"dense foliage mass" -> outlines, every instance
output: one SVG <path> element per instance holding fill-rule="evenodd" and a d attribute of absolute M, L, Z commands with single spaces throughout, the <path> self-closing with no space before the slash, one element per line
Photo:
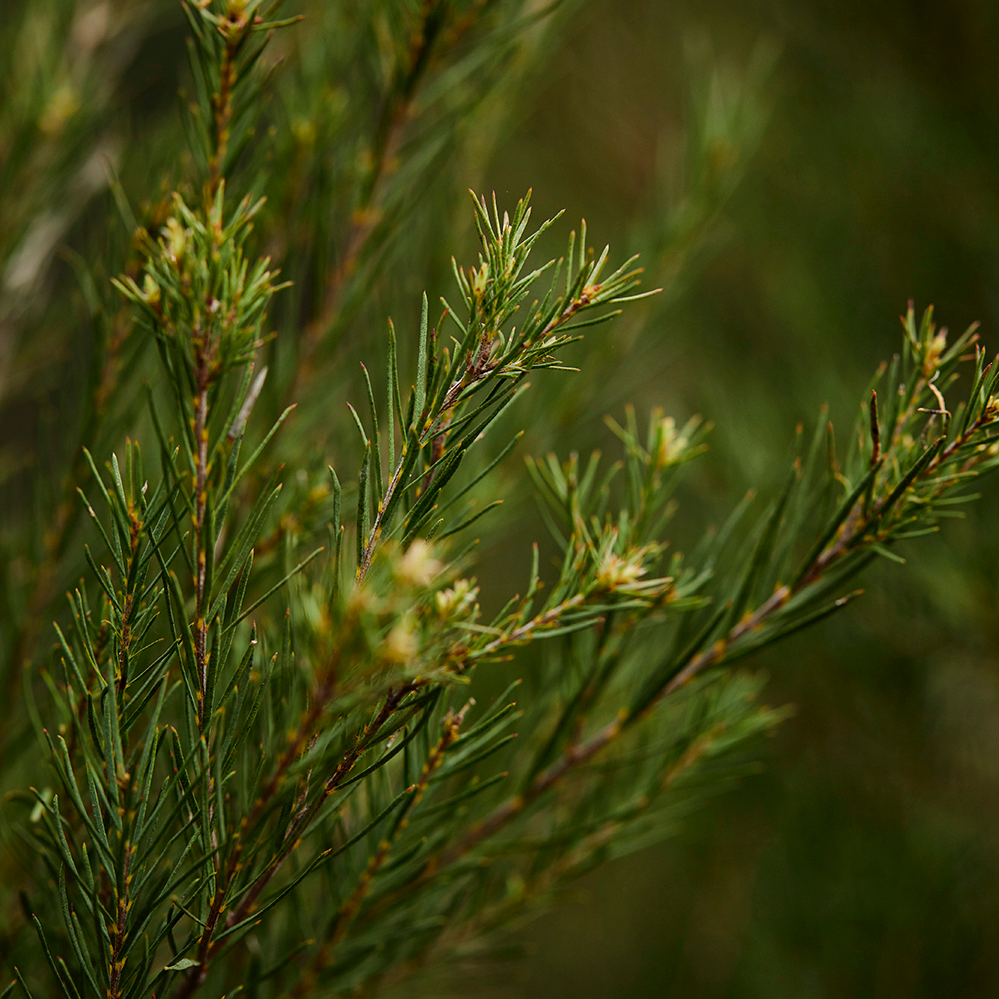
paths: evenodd
<path fill-rule="evenodd" d="M 633 258 L 614 268 L 579 227 L 562 257 L 537 265 L 530 258 L 553 221 L 532 229 L 529 196 L 502 211 L 496 198 L 472 197 L 478 258 L 452 268 L 456 290 L 432 309 L 425 293 L 410 323 L 350 343 L 378 275 L 393 269 L 395 252 L 463 121 L 524 59 L 545 17 L 522 3 L 373 3 L 360 15 L 320 10 L 303 26 L 257 0 L 187 3 L 191 78 L 183 109 L 187 154 L 157 179 L 107 179 L 125 224 L 92 259 L 67 251 L 90 319 L 89 374 L 76 422 L 28 445 L 66 463 L 58 476 L 17 468 L 11 490 L 24 527 L 5 541 L 5 817 L 13 849 L 3 891 L 21 902 L 5 919 L 4 957 L 24 993 L 69 996 L 314 995 L 389 990 L 438 960 L 487 953 L 506 928 L 583 871 L 665 836 L 690 803 L 742 771 L 755 739 L 783 716 L 755 702 L 761 682 L 732 664 L 846 607 L 856 574 L 900 540 L 925 534 L 969 496 L 964 487 L 999 462 L 999 366 L 988 361 L 974 328 L 951 340 L 928 312 L 904 316 L 901 353 L 879 370 L 845 446 L 823 413 L 806 436 L 780 490 L 758 514 L 751 496 L 693 546 L 668 537 L 680 473 L 704 447 L 707 425 L 626 411 L 618 461 L 572 455 L 527 461 L 550 535 L 519 592 L 474 577 L 475 546 L 502 502 L 527 375 L 548 386 L 580 331 L 646 299 Z M 30 370 L 35 325 L 81 322 L 34 306 L 52 248 L 90 202 L 71 188 L 46 211 L 60 170 L 90 176 L 94 128 L 115 110 L 107 96 L 115 46 L 150 25 L 138 9 L 77 8 L 66 0 L 48 25 L 53 53 L 76 40 L 66 81 L 18 89 L 4 125 L 3 168 L 24 193 L 10 229 L 2 320 L 19 365 Z M 322 105 L 309 119 L 287 121 L 266 102 L 273 93 Z M 271 80 L 270 46 L 297 32 L 294 64 Z M 337 375 L 356 350 L 376 358 L 341 394 Z M 46 15 L 27 3 L 21 29 L 37 33 Z M 140 140 L 175 151 L 181 137 L 167 130 Z M 536 642 L 540 647 L 523 686 L 517 674 Z M 954 403 L 959 370 L 970 388 Z"/>

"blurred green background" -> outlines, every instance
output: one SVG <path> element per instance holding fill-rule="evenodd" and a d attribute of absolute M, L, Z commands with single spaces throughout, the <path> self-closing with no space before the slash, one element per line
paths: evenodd
<path fill-rule="evenodd" d="M 896 349 L 906 301 L 936 305 L 938 321 L 958 330 L 980 319 L 987 348 L 999 345 L 999 3 L 880 0 L 567 0 L 553 42 L 474 111 L 478 120 L 423 161 L 436 166 L 406 209 L 405 237 L 389 245 L 380 279 L 364 285 L 343 321 L 329 371 L 298 411 L 302 464 L 324 478 L 326 460 L 351 469 L 359 460 L 340 397 L 363 399 L 354 356 L 380 350 L 386 313 L 395 317 L 404 356 L 423 288 L 451 294 L 449 254 L 467 261 L 474 235 L 455 189 L 495 190 L 506 206 L 532 186 L 539 216 L 565 208 L 570 221 L 586 216 L 593 243 L 643 252 L 650 282 L 666 288 L 655 304 L 590 333 L 574 358 L 582 373 L 525 399 L 516 419 L 531 428 L 520 454 L 606 445 L 603 415 L 660 405 L 680 421 L 697 412 L 715 423 L 710 452 L 694 467 L 671 538 L 674 549 L 693 548 L 693 529 L 722 517 L 751 485 L 767 496 L 785 474 L 796 423 L 813 424 L 824 401 L 844 435 L 875 366 Z M 468 996 L 595 997 L 981 997 L 999 995 L 999 620 L 999 482 L 985 482 L 982 500 L 936 537 L 906 544 L 907 565 L 882 564 L 866 577 L 867 596 L 839 618 L 746 664 L 769 673 L 768 699 L 797 709 L 768 745 L 760 771 L 688 818 L 673 840 L 604 869 L 519 933 L 527 957 L 477 979 Z M 0 541 L 31 521 L 36 557 L 53 516 L 23 513 L 58 509 L 58 488 L 39 499 L 26 484 L 30 465 L 59 482 L 78 453 L 75 426 L 92 340 L 66 260 L 42 269 L 60 240 L 85 255 L 102 281 L 119 267 L 127 240 L 102 181 L 65 184 L 103 130 L 121 140 L 119 172 L 134 204 L 154 202 L 184 173 L 174 95 L 183 80 L 183 19 L 174 0 L 120 5 L 132 18 L 106 49 L 95 48 L 105 27 L 81 20 L 66 63 L 81 79 L 98 66 L 81 107 L 44 99 L 66 118 L 39 119 L 38 153 L 0 175 L 0 394 L 0 483 L 5 487 Z M 314 19 L 287 37 L 273 120 L 285 158 L 267 182 L 280 192 L 288 175 L 294 213 L 272 196 L 268 225 L 301 310 L 278 303 L 271 383 L 261 405 L 276 412 L 294 360 L 294 333 L 316 310 L 315 284 L 343 237 L 361 142 L 351 144 L 378 96 L 375 73 L 321 31 L 352 19 L 351 2 L 301 2 Z M 483 557 L 484 602 L 523 584 L 530 541 L 545 529 L 524 513 L 529 492 L 519 457 L 508 460 L 504 488 L 520 483 L 499 521 L 505 532 Z M 0 43 L 14 81 L 20 60 L 60 70 L 65 52 L 45 49 L 45 19 L 71 21 L 88 4 L 15 1 L 39 50 Z M 24 618 L 31 559 L 14 546 L 0 610 Z M 11 265 L 26 230 L 45 237 L 26 278 Z M 102 429 L 94 453 L 119 448 L 131 410 Z M 308 158 L 331 136 L 339 157 Z M 20 119 L 9 94 L 0 129 Z M 18 650 L 0 613 L 0 645 Z M 544 251 L 560 252 L 567 223 Z M 23 131 L 35 142 L 34 111 Z"/>
<path fill-rule="evenodd" d="M 956 329 L 980 319 L 988 348 L 999 348 L 999 68 L 999 6 L 986 0 L 945 3 L 794 0 L 606 1 L 587 5 L 516 107 L 513 134 L 488 166 L 486 186 L 513 193 L 533 184 L 538 205 L 585 216 L 598 242 L 637 244 L 683 165 L 675 147 L 688 121 L 687 94 L 706 64 L 733 89 L 763 60 L 774 59 L 758 95 L 767 120 L 738 186 L 720 210 L 709 246 L 626 353 L 609 350 L 587 391 L 600 387 L 605 412 L 630 396 L 640 407 L 660 403 L 679 418 L 698 411 L 717 424 L 688 502 L 729 505 L 750 484 L 772 489 L 784 469 L 794 424 L 813 421 L 823 400 L 843 427 L 876 364 L 893 353 L 906 300 L 935 305 L 939 322 Z M 521 970 L 494 982 L 497 996 L 841 997 L 992 996 L 999 993 L 999 667 L 996 656 L 999 535 L 995 482 L 983 484 L 983 501 L 927 544 L 909 544 L 907 567 L 883 566 L 866 580 L 868 594 L 847 616 L 778 649 L 761 665 L 770 673 L 769 699 L 798 709 L 771 744 L 763 770 L 689 820 L 677 839 L 591 876 L 579 895 L 521 934 L 529 955 Z M 577 403 L 574 443 L 600 406 L 586 397 Z"/>

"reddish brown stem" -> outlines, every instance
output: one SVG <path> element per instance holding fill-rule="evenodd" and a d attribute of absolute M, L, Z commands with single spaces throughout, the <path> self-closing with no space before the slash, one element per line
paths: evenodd
<path fill-rule="evenodd" d="M 472 828 L 464 839 L 429 864 L 422 874 L 401 891 L 408 892 L 417 889 L 478 845 L 497 833 L 570 771 L 591 759 L 619 737 L 627 728 L 647 715 L 653 707 L 713 664 L 720 662 L 731 645 L 760 627 L 795 595 L 820 580 L 825 573 L 853 550 L 853 546 L 865 536 L 871 523 L 883 504 L 881 500 L 868 518 L 859 515 L 863 502 L 861 498 L 838 538 L 818 555 L 810 568 L 794 586 L 781 586 L 755 610 L 744 617 L 721 639 L 692 657 L 662 688 L 646 709 L 638 715 L 631 715 L 623 708 L 617 718 L 586 739 L 570 746 L 560 758 L 538 774 L 524 792 L 509 799 L 484 820 Z M 995 417 L 985 413 L 978 421 L 938 454 L 923 472 L 922 478 L 929 478 L 984 425 Z"/>
<path fill-rule="evenodd" d="M 109 967 L 109 982 L 107 995 L 108 999 L 120 999 L 120 983 L 124 962 L 120 957 L 126 937 L 127 914 L 129 909 L 128 896 L 128 887 L 130 879 L 130 862 L 134 848 L 126 845 L 124 852 L 123 865 L 123 887 L 121 895 L 117 898 L 116 919 L 113 929 L 114 939 Z"/>
<path fill-rule="evenodd" d="M 334 929 L 329 941 L 324 941 L 313 962 L 309 973 L 300 980 L 293 993 L 296 998 L 308 995 L 312 990 L 316 973 L 330 963 L 338 945 L 343 939 L 361 907 L 373 880 L 386 861 L 394 843 L 406 828 L 408 814 L 418 803 L 425 791 L 433 774 L 439 769 L 447 749 L 456 741 L 464 710 L 457 716 L 449 716 L 445 723 L 444 731 L 429 756 L 416 783 L 409 790 L 410 795 L 403 808 L 403 812 L 391 836 L 382 840 L 351 895 L 338 912 Z"/>
<path fill-rule="evenodd" d="M 477 360 L 467 367 L 461 378 L 455 379 L 449 387 L 435 417 L 424 430 L 419 439 L 419 446 L 423 446 L 432 437 L 438 437 L 442 423 L 457 403 L 463 391 L 486 379 L 495 372 L 499 362 L 489 362 L 487 353 L 481 351 L 481 342 Z M 357 582 L 363 581 L 370 567 L 383 527 L 384 515 L 394 494 L 399 487 L 406 452 L 405 445 L 397 466 L 391 477 L 365 543 L 356 573 Z M 592 298 L 600 288 L 587 286 L 578 298 L 569 303 L 564 310 L 551 320 L 532 342 L 537 342 L 545 338 L 576 315 Z M 488 334 L 483 334 L 482 343 L 488 341 Z M 415 414 L 418 421 L 423 414 Z"/>
<path fill-rule="evenodd" d="M 246 834 L 263 816 L 270 801 L 282 783 L 289 767 L 298 754 L 309 732 L 318 720 L 333 694 L 331 685 L 317 698 L 291 744 L 282 755 L 274 774 L 262 792 L 249 816 L 244 819 L 239 830 L 234 833 L 236 843 L 227 865 L 224 879 L 219 881 L 212 907 L 213 917 L 206 921 L 198 946 L 197 966 L 190 969 L 173 999 L 189 999 L 206 978 L 209 962 L 219 949 L 220 941 L 214 939 L 220 914 L 225 905 L 232 882 L 240 867 Z M 339 786 L 360 757 L 370 740 L 378 734 L 398 708 L 401 701 L 420 685 L 415 683 L 404 685 L 389 692 L 377 716 L 359 732 L 354 744 L 324 783 L 323 791 L 311 805 L 298 811 L 284 837 L 282 849 L 268 862 L 235 908 L 228 913 L 225 922 L 226 927 L 236 926 L 250 916 L 260 896 L 286 859 L 299 846 L 301 833 L 311 824 L 323 803 Z"/>
<path fill-rule="evenodd" d="M 218 191 L 222 178 L 222 169 L 227 150 L 232 109 L 232 93 L 235 80 L 235 59 L 238 43 L 236 39 L 228 40 L 220 68 L 219 91 L 213 95 L 215 136 L 215 146 L 209 162 L 209 178 L 205 191 L 205 210 L 208 211 Z"/>
<path fill-rule="evenodd" d="M 198 352 L 194 406 L 195 464 L 194 486 L 195 570 L 195 618 L 193 630 L 197 673 L 199 682 L 199 725 L 203 730 L 207 679 L 207 624 L 204 615 L 207 552 L 204 545 L 212 543 L 212 539 L 205 539 L 203 530 L 207 500 L 206 492 L 208 471 L 208 430 L 207 426 L 208 410 L 207 397 L 210 378 L 210 371 L 203 345 Z"/>

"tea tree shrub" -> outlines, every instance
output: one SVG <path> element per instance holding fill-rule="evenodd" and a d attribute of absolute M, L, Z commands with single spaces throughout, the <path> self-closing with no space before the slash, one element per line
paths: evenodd
<path fill-rule="evenodd" d="M 4 955 L 15 987 L 32 996 L 336 995 L 387 992 L 439 961 L 489 954 L 509 927 L 590 868 L 666 836 L 689 807 L 742 772 L 757 740 L 783 717 L 756 701 L 762 681 L 736 666 L 754 653 L 846 607 L 860 572 L 901 540 L 932 531 L 997 459 L 996 367 L 971 329 L 953 339 L 910 307 L 898 355 L 878 372 L 851 433 L 837 436 L 824 414 L 800 440 L 782 489 L 762 505 L 748 496 L 721 527 L 693 540 L 669 536 L 680 475 L 705 446 L 707 424 L 629 410 L 612 426 L 619 454 L 526 459 L 557 559 L 550 565 L 534 544 L 532 570 L 515 592 L 476 572 L 476 539 L 489 536 L 521 435 L 516 426 L 525 392 L 558 393 L 572 342 L 648 298 L 637 263 L 590 246 L 585 223 L 568 235 L 564 255 L 545 262 L 536 245 L 559 220 L 533 224 L 529 194 L 514 205 L 474 194 L 468 207 L 479 253 L 451 266 L 454 289 L 436 303 L 418 294 L 412 322 L 365 327 L 382 276 L 436 247 L 411 229 L 441 220 L 418 206 L 469 118 L 524 68 L 550 14 L 519 3 L 376 3 L 286 16 L 258 0 L 185 3 L 190 61 L 178 129 L 165 117 L 140 141 L 175 152 L 159 183 L 142 188 L 141 150 L 125 149 L 106 179 L 126 234 L 107 226 L 89 255 L 66 249 L 87 317 L 86 385 L 61 403 L 73 424 L 35 428 L 23 448 L 60 466 L 59 476 L 14 464 L 7 472 L 16 529 L 5 536 Z M 58 192 L 58 178 L 87 172 L 93 131 L 114 120 L 114 48 L 156 37 L 157 21 L 141 8 L 24 5 L 6 54 L 12 75 L 31 43 L 36 73 L 6 113 L 2 166 L 25 193 L 8 236 L 3 323 L 19 368 L 46 371 L 29 344 L 35 323 L 52 339 L 71 324 L 43 258 L 93 208 L 86 193 Z M 727 185 L 718 182 L 691 199 L 678 242 L 688 241 Z M 529 684 L 517 672 L 535 654 Z"/>

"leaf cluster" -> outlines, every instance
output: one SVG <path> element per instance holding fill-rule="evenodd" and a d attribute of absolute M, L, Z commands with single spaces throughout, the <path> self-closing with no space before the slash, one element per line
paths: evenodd
<path fill-rule="evenodd" d="M 988 364 L 974 328 L 954 340 L 909 308 L 900 355 L 879 372 L 842 460 L 824 413 L 773 500 L 756 517 L 751 496 L 684 555 L 668 537 L 687 463 L 703 451 L 709 426 L 652 412 L 644 432 L 630 408 L 622 426 L 610 420 L 622 457 L 527 461 L 558 558 L 549 572 L 536 545 L 526 586 L 487 618 L 472 570 L 474 546 L 456 541 L 503 498 L 489 494 L 489 476 L 518 444 L 519 433 L 471 473 L 466 458 L 498 425 L 534 371 L 566 370 L 565 351 L 582 329 L 608 320 L 642 294 L 633 258 L 616 269 L 573 232 L 563 257 L 533 268 L 528 257 L 551 222 L 531 231 L 529 196 L 509 214 L 473 195 L 480 254 L 472 266 L 452 265 L 460 307 L 445 301 L 435 326 L 424 294 L 410 368 L 390 323 L 384 384 L 377 388 L 364 368 L 365 420 L 351 410 L 363 451 L 355 473 L 312 488 L 305 468 L 290 466 L 310 491 L 282 497 L 289 407 L 268 418 L 261 403 L 275 273 L 250 242 L 251 220 L 265 218 L 259 198 L 227 199 L 227 182 L 260 122 L 261 59 L 277 6 L 230 0 L 188 5 L 197 96 L 190 125 L 202 199 L 172 196 L 169 211 L 135 237 L 139 263 L 115 281 L 143 341 L 155 347 L 163 393 L 148 393 L 148 447 L 130 441 L 102 467 L 86 451 L 85 505 L 99 540 L 57 633 L 41 700 L 27 684 L 32 725 L 48 756 L 49 774 L 13 797 L 10 811 L 22 851 L 45 864 L 23 899 L 37 934 L 39 966 L 16 978 L 23 991 L 54 980 L 66 998 L 214 995 L 319 995 L 388 988 L 431 960 L 486 952 L 504 931 L 591 867 L 667 836 L 691 807 L 747 770 L 755 740 L 784 715 L 756 703 L 762 679 L 727 667 L 846 606 L 853 577 L 876 557 L 898 559 L 896 545 L 932 529 L 970 497 L 967 485 L 999 463 L 997 363 Z M 460 31 L 449 4 L 423 4 L 413 42 L 400 50 L 361 208 L 377 203 L 391 147 L 441 37 Z M 330 537 L 324 560 L 310 532 L 285 527 L 320 521 Z M 353 230 L 357 263 L 376 224 L 362 219 Z M 949 404 L 961 367 L 970 368 L 970 390 L 960 405 Z M 248 457 L 241 452 L 246 433 L 259 441 Z"/>

